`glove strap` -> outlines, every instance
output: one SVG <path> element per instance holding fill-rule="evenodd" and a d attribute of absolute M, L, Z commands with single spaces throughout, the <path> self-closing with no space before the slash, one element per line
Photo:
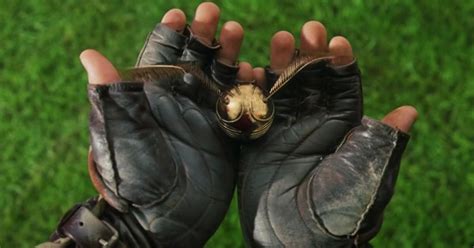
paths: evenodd
<path fill-rule="evenodd" d="M 102 213 L 103 207 L 106 202 L 102 199 L 99 200 L 92 210 L 82 205 L 80 205 L 74 208 L 68 213 L 64 217 L 61 221 L 58 227 L 58 231 L 61 237 L 51 242 L 46 242 L 37 246 L 36 248 L 58 248 L 69 247 L 73 244 L 77 247 L 104 248 L 127 248 L 119 239 L 119 233 L 111 224 L 98 218 Z"/>

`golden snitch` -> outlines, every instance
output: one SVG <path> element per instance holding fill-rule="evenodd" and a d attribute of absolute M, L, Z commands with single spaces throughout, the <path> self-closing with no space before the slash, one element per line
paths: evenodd
<path fill-rule="evenodd" d="M 244 83 L 240 82 L 229 90 L 222 93 L 218 99 L 216 105 L 216 112 L 219 122 L 219 124 L 226 134 L 234 138 L 255 139 L 266 133 L 272 124 L 274 113 L 274 107 L 271 101 L 260 87 L 253 83 L 249 82 Z"/>

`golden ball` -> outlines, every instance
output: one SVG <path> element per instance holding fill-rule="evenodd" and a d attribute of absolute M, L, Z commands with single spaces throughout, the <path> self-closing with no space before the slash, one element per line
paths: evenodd
<path fill-rule="evenodd" d="M 260 137 L 266 133 L 272 124 L 274 113 L 274 106 L 270 99 L 266 99 L 268 94 L 258 86 L 252 83 L 238 83 L 232 88 L 222 93 L 219 98 L 216 105 L 216 111 L 219 125 L 223 129 L 225 133 L 231 137 L 241 139 L 255 139 Z"/>

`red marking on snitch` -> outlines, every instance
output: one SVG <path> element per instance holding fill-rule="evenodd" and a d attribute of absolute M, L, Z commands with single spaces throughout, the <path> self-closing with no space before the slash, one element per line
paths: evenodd
<path fill-rule="evenodd" d="M 232 124 L 232 126 L 244 132 L 245 133 L 249 133 L 253 131 L 256 127 L 252 121 L 250 116 L 248 115 L 250 114 L 243 114 L 239 120 Z"/>

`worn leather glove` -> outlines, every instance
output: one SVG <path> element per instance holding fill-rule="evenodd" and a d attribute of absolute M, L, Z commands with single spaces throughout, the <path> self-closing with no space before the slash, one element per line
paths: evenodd
<path fill-rule="evenodd" d="M 333 64 L 330 59 L 312 64 L 295 75 L 273 98 L 276 110 L 276 117 L 270 131 L 263 137 L 242 147 L 238 183 L 240 216 L 243 231 L 247 244 L 252 247 L 348 247 L 365 245 L 379 230 L 384 208 L 392 196 L 401 156 L 408 139 L 407 135 L 386 125 L 362 116 L 363 110 L 360 72 L 355 61 L 343 66 Z M 270 87 L 276 79 L 276 74 L 267 68 L 267 79 Z"/>
<path fill-rule="evenodd" d="M 94 185 L 107 204 L 100 211 L 95 208 L 96 201 L 77 207 L 62 220 L 55 237 L 71 237 L 78 247 L 102 247 L 98 241 L 112 243 L 111 239 L 118 239 L 119 247 L 202 247 L 214 232 L 224 217 L 232 197 L 235 181 L 238 146 L 223 133 L 217 123 L 214 109 L 216 95 L 203 86 L 197 77 L 190 73 L 179 76 L 166 76 L 151 82 L 117 82 L 109 85 L 89 85 L 89 97 L 92 107 L 90 119 L 91 154 L 89 161 L 89 171 Z M 142 66 L 157 64 L 191 63 L 218 82 L 235 82 L 237 67 L 227 66 L 216 61 L 213 56 L 220 45 L 207 46 L 194 36 L 189 28 L 183 33 L 179 33 L 159 23 L 149 36 L 136 64 Z"/>

